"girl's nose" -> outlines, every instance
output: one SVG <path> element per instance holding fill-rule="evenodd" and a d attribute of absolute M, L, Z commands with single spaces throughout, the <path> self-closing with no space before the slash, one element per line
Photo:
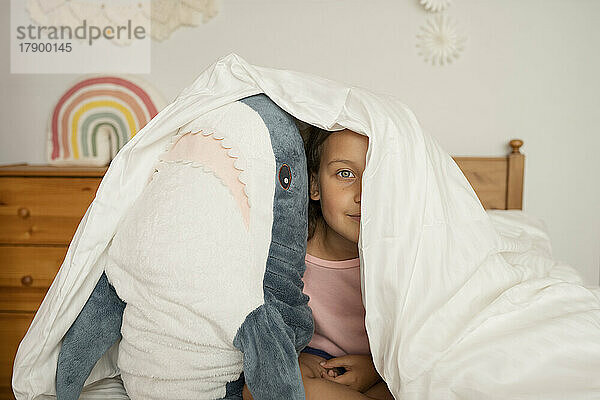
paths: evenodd
<path fill-rule="evenodd" d="M 361 190 L 358 190 L 355 194 L 354 199 L 355 203 L 360 203 L 361 201 Z"/>
<path fill-rule="evenodd" d="M 362 175 L 361 173 L 357 182 L 355 182 L 354 188 L 356 191 L 355 195 L 354 196 L 354 201 L 359 204 L 361 202 L 362 186 Z"/>

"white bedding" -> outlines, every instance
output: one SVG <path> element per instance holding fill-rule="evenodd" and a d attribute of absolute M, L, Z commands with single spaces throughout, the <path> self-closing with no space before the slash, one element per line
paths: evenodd
<path fill-rule="evenodd" d="M 126 392 L 122 381 L 119 376 L 102 379 L 94 383 L 87 386 L 82 392 L 78 400 L 129 400 L 129 397 Z"/>
<path fill-rule="evenodd" d="M 504 255 L 510 257 L 519 254 L 522 256 L 528 252 L 530 254 L 539 254 L 551 256 L 551 244 L 547 229 L 543 221 L 532 216 L 520 210 L 489 210 L 487 213 L 497 231 L 506 239 L 507 249 Z M 102 399 L 129 400 L 122 383 L 118 376 L 114 378 L 107 378 L 89 386 L 86 391 L 82 393 L 81 400 L 87 400 Z M 572 276 L 576 279 L 577 273 Z"/>
<path fill-rule="evenodd" d="M 551 242 L 547 228 L 544 222 L 540 219 L 520 210 L 486 210 L 487 213 L 496 229 L 503 238 L 519 240 L 521 242 L 520 249 L 524 246 L 535 248 L 541 254 L 552 259 L 552 249 Z"/>
<path fill-rule="evenodd" d="M 238 99 L 262 92 L 299 120 L 330 130 L 348 128 L 370 137 L 366 168 L 363 177 L 361 232 L 359 241 L 363 300 L 366 310 L 366 325 L 375 366 L 397 399 L 409 400 L 432 399 L 600 399 L 600 290 L 583 286 L 578 275 L 571 267 L 552 261 L 547 244 L 535 229 L 493 228 L 505 217 L 487 215 L 465 178 L 451 158 L 420 127 L 413 113 L 396 99 L 305 74 L 253 66 L 233 54 L 216 62 L 174 101 L 162 111 L 120 151 L 111 164 L 93 202 L 79 226 L 61 268 L 19 348 L 15 362 L 13 386 L 17 400 L 54 398 L 54 380 L 60 341 L 87 300 L 103 269 L 98 263 L 120 221 L 142 191 L 164 142 L 180 127 L 211 110 Z M 114 350 L 99 361 L 85 385 L 119 374 Z M 529 238 L 531 245 L 521 244 Z"/>
<path fill-rule="evenodd" d="M 553 256 L 551 242 L 547 228 L 543 221 L 520 210 L 488 210 L 488 214 L 501 239 L 501 253 L 506 261 L 515 266 L 545 268 L 551 271 L 553 277 L 579 285 L 585 286 L 578 272 L 570 266 L 562 262 L 556 261 Z M 587 287 L 591 292 L 598 294 L 598 287 Z"/>

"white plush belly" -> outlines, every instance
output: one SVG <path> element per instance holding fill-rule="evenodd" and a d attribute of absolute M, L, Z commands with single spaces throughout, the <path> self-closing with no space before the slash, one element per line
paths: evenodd
<path fill-rule="evenodd" d="M 200 168 L 180 163 L 162 164 L 153 178 L 117 231 L 108 253 L 111 263 L 106 268 L 107 275 L 119 295 L 127 304 L 124 312 L 118 362 L 126 390 L 132 399 L 201 399 L 222 398 L 225 394 L 225 384 L 238 378 L 242 370 L 242 355 L 232 344 L 235 334 L 249 312 L 263 303 L 262 279 L 265 267 L 254 262 L 250 238 L 242 217 L 228 188 L 215 175 Z"/>

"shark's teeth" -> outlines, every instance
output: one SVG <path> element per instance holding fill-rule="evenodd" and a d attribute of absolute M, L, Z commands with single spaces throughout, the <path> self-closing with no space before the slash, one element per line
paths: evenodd
<path fill-rule="evenodd" d="M 231 143 L 229 138 L 225 137 L 222 141 L 221 144 L 222 147 L 226 149 L 231 149 L 233 147 L 232 143 Z"/>
<path fill-rule="evenodd" d="M 185 165 L 197 168 L 201 168 L 205 172 L 210 173 L 217 178 L 222 184 L 228 188 L 233 198 L 237 200 L 241 212 L 247 229 L 249 229 L 249 211 L 252 207 L 248 190 L 248 176 L 246 170 L 247 164 L 244 158 L 240 158 L 241 155 L 238 149 L 234 148 L 230 140 L 220 133 L 215 133 L 214 129 L 200 129 L 193 131 L 182 132 L 180 129 L 177 134 L 172 136 L 167 150 L 159 156 L 160 162 L 172 165 Z M 234 173 L 238 181 L 242 184 L 243 196 L 240 193 L 239 186 L 232 185 L 231 178 L 226 178 L 219 176 L 219 172 L 202 162 L 195 160 L 180 159 L 181 155 L 177 155 L 176 151 L 170 153 L 174 148 L 182 137 L 187 134 L 194 135 L 201 135 L 207 138 L 212 135 L 212 139 L 217 140 L 222 150 L 222 154 L 227 156 L 231 161 L 220 164 L 219 170 L 225 168 L 231 169 L 231 165 L 235 170 Z M 231 176 L 231 175 L 223 170 L 224 176 Z"/>
<path fill-rule="evenodd" d="M 234 167 L 239 170 L 243 172 L 246 168 L 246 163 L 244 159 L 238 158 L 234 161 Z"/>
<path fill-rule="evenodd" d="M 231 148 L 230 148 L 228 152 L 228 155 L 233 158 L 239 158 L 240 155 L 237 149 Z"/>

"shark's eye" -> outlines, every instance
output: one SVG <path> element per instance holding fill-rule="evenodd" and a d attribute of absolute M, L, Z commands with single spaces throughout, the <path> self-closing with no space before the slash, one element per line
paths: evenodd
<path fill-rule="evenodd" d="M 292 176 L 290 168 L 287 164 L 283 164 L 280 169 L 278 175 L 279 181 L 284 190 L 288 190 L 291 184 Z"/>

